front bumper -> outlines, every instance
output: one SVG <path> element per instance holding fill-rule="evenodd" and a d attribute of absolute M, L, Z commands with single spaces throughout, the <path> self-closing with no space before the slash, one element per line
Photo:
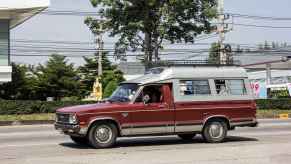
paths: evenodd
<path fill-rule="evenodd" d="M 58 130 L 64 133 L 65 134 L 73 136 L 86 136 L 87 132 L 87 128 L 82 128 L 78 125 L 71 124 L 55 123 L 54 125 L 56 130 Z"/>

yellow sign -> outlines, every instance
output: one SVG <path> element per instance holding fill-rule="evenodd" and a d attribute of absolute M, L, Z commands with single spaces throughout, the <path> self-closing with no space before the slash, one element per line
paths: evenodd
<path fill-rule="evenodd" d="M 99 78 L 97 77 L 95 82 L 93 86 L 93 94 L 95 99 L 99 101 L 100 100 L 102 100 L 102 84 L 103 83 L 99 82 Z"/>
<path fill-rule="evenodd" d="M 289 119 L 289 114 L 285 113 L 283 114 L 279 114 L 279 118 L 282 119 Z"/>

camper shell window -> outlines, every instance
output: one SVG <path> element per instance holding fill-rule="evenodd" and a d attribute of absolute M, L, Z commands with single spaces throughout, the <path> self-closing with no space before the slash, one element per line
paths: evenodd
<path fill-rule="evenodd" d="M 211 94 L 208 80 L 181 80 L 179 86 L 180 84 L 180 95 L 209 95 Z"/>
<path fill-rule="evenodd" d="M 240 79 L 238 80 L 234 79 L 236 80 L 214 80 L 216 89 L 216 93 L 219 95 L 245 95 L 246 93 L 246 89 L 245 87 L 244 80 Z"/>

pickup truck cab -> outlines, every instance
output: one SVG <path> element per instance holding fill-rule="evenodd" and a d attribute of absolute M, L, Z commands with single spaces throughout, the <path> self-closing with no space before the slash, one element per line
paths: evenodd
<path fill-rule="evenodd" d="M 230 66 L 213 67 L 207 66 L 174 66 L 168 67 L 151 69 L 148 73 L 139 78 L 121 83 L 111 97 L 99 103 L 86 105 L 67 107 L 57 110 L 56 117 L 55 128 L 70 136 L 77 143 L 88 143 L 95 148 L 106 148 L 114 145 L 118 137 L 153 135 L 177 135 L 182 139 L 189 140 L 193 139 L 196 134 L 201 134 L 206 141 L 212 143 L 222 142 L 227 135 L 227 131 L 244 126 L 253 127 L 257 126 L 256 113 L 256 105 L 252 93 L 246 71 L 242 67 Z"/>

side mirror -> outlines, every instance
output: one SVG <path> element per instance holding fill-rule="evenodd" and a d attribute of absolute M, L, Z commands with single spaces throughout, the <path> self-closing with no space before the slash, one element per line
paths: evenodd
<path fill-rule="evenodd" d="M 150 98 L 149 95 L 145 95 L 144 97 L 143 95 L 143 102 L 144 104 L 148 104 L 150 102 Z"/>

